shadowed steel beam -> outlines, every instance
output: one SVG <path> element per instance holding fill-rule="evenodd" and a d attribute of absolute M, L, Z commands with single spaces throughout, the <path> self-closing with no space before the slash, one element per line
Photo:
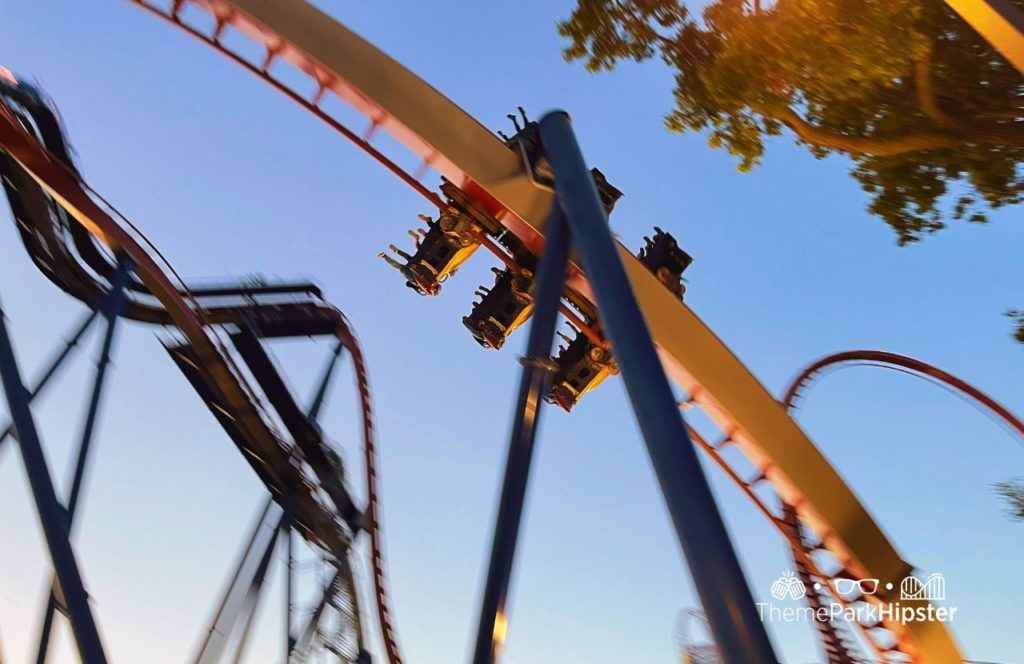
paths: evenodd
<path fill-rule="evenodd" d="M 557 196 L 563 207 L 576 249 L 581 258 L 597 300 L 599 316 L 610 341 L 663 494 L 723 661 L 727 664 L 770 664 L 777 660 L 720 515 L 645 322 L 622 265 L 598 193 L 575 138 L 567 113 L 551 112 L 539 122 L 542 147 L 553 172 Z"/>
<path fill-rule="evenodd" d="M 546 225 L 546 243 L 539 267 L 534 294 L 535 306 L 523 366 L 504 478 L 495 527 L 488 571 L 481 606 L 472 664 L 490 664 L 498 659 L 507 631 L 506 604 L 541 407 L 550 383 L 552 370 L 550 356 L 568 261 L 569 232 L 556 198 Z"/>
<path fill-rule="evenodd" d="M 276 526 L 271 523 L 273 519 L 280 519 L 280 514 L 271 515 L 272 508 L 276 505 L 272 496 L 268 495 L 248 541 L 241 554 L 239 560 L 216 611 L 213 620 L 194 661 L 198 663 L 215 661 L 223 650 L 239 610 L 239 603 L 242 598 L 238 597 L 242 573 L 247 568 L 264 527 L 272 527 L 276 534 Z M 211 658 L 209 653 L 215 653 Z"/>
<path fill-rule="evenodd" d="M 1018 71 L 1024 74 L 1024 13 L 1009 0 L 946 0 L 947 4 L 955 11 L 975 30 L 1010 62 Z"/>
<path fill-rule="evenodd" d="M 62 348 L 54 357 L 48 365 L 42 376 L 34 387 L 30 389 L 29 396 L 30 403 L 39 396 L 76 346 L 100 313 L 98 309 L 92 309 L 86 315 L 73 334 L 64 344 Z M 4 443 L 14 432 L 13 422 L 9 422 L 0 428 L 0 450 L 4 449 Z"/>
<path fill-rule="evenodd" d="M 106 659 L 98 630 L 89 606 L 88 598 L 70 541 L 67 513 L 59 503 L 29 405 L 29 394 L 23 383 L 7 328 L 5 316 L 0 308 L 0 374 L 32 493 L 57 580 L 63 595 L 80 659 L 85 664 L 105 664 Z"/>
<path fill-rule="evenodd" d="M 292 629 L 295 589 L 295 582 L 294 573 L 295 569 L 294 554 L 294 538 L 289 519 L 285 525 L 281 536 L 285 538 L 286 556 L 286 572 L 284 618 L 285 662 L 289 661 L 296 642 Z"/>
<path fill-rule="evenodd" d="M 232 664 L 239 664 L 243 661 L 249 638 L 258 610 L 262 589 L 278 537 L 282 532 L 287 530 L 287 517 L 283 517 L 275 529 L 265 549 L 257 569 L 248 587 L 242 612 L 246 615 L 244 627 L 240 635 Z"/>
<path fill-rule="evenodd" d="M 85 469 L 96 423 L 111 354 L 116 339 L 117 319 L 123 308 L 125 301 L 125 290 L 131 270 L 131 261 L 126 258 L 121 258 L 111 283 L 111 289 L 102 307 L 102 313 L 107 325 L 94 380 L 92 392 L 80 443 L 71 490 L 68 501 L 67 508 L 69 515 L 69 522 L 73 522 L 85 474 Z"/>
<path fill-rule="evenodd" d="M 111 354 L 116 338 L 117 320 L 123 308 L 126 295 L 125 290 L 131 271 L 131 261 L 122 257 L 112 278 L 110 291 L 99 308 L 106 322 L 106 329 L 97 365 L 90 401 L 76 458 L 70 493 L 66 507 L 69 532 L 72 529 L 96 422 Z M 55 586 L 51 580 L 51 589 L 48 596 L 40 636 L 36 660 L 37 664 L 43 664 L 46 660 L 54 616 L 58 604 Z"/>
<path fill-rule="evenodd" d="M 332 353 L 324 369 L 320 383 L 316 393 L 311 403 L 307 416 L 310 421 L 315 423 L 318 419 L 332 377 L 339 358 L 344 348 L 343 342 L 339 340 Z"/>
<path fill-rule="evenodd" d="M 323 593 L 320 599 L 303 628 L 299 633 L 293 652 L 297 659 L 301 660 L 312 653 L 308 651 L 316 633 L 317 627 L 324 611 L 331 598 L 331 594 L 335 586 L 341 579 L 341 570 L 336 570 L 330 581 L 324 586 Z"/>

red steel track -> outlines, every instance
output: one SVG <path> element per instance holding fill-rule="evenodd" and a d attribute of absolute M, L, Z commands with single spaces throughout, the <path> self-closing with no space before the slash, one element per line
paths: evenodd
<path fill-rule="evenodd" d="M 791 383 L 781 401 L 788 411 L 794 413 L 799 409 L 801 397 L 811 385 L 827 371 L 854 366 L 872 366 L 897 371 L 921 378 L 945 387 L 964 397 L 981 410 L 986 411 L 998 421 L 1008 426 L 1013 433 L 1024 440 L 1024 423 L 1003 406 L 983 392 L 956 376 L 925 362 L 894 353 L 874 350 L 851 350 L 828 355 L 807 366 Z M 816 574 L 805 562 L 815 550 L 806 539 L 799 523 L 796 509 L 790 504 L 782 504 L 783 520 L 789 527 L 787 536 L 791 543 L 797 571 L 801 580 L 808 589 L 807 599 L 812 608 L 821 606 L 820 596 L 813 588 Z M 842 636 L 830 621 L 816 621 L 831 664 L 846 664 L 853 661 Z"/>
<path fill-rule="evenodd" d="M 814 555 L 821 556 L 827 552 L 821 541 L 807 541 L 795 507 L 775 496 L 782 510 L 777 513 L 755 489 L 766 481 L 763 475 L 747 480 L 721 455 L 724 448 L 731 443 L 727 437 L 717 443 L 709 443 L 696 431 L 691 428 L 690 433 L 694 440 L 740 488 L 791 545 L 797 570 L 808 592 L 808 599 L 814 607 L 819 600 L 813 588 L 816 579 L 820 579 L 822 591 L 828 590 L 835 601 L 844 606 L 850 606 L 863 601 L 875 601 L 870 597 L 844 597 L 836 592 L 831 581 L 837 578 L 851 578 L 850 574 L 836 560 L 827 566 L 814 560 Z M 826 356 L 806 367 L 792 382 L 781 401 L 789 412 L 798 410 L 800 397 L 813 381 L 825 371 L 843 366 L 869 365 L 897 370 L 928 379 L 951 388 L 994 416 L 1024 440 L 1024 423 L 1003 406 L 983 392 L 961 379 L 930 364 L 898 354 L 873 350 L 852 350 Z M 868 625 L 856 623 L 861 635 L 882 661 L 887 661 L 898 652 L 899 635 L 891 633 L 881 624 Z M 851 661 L 846 644 L 830 623 L 818 621 L 818 625 L 831 664 L 841 664 Z"/>
<path fill-rule="evenodd" d="M 52 153 L 37 140 L 5 104 L 0 104 L 0 146 L 21 168 L 107 251 L 129 257 L 142 289 L 157 299 L 159 307 L 136 298 L 128 303 L 124 316 L 145 322 L 174 326 L 182 333 L 213 380 L 220 401 L 233 409 L 230 416 L 249 431 L 271 426 L 261 414 L 259 400 L 219 338 L 216 326 L 242 320 L 244 313 L 234 308 L 204 308 L 162 255 L 136 227 L 94 192 L 62 158 Z M 361 526 L 369 532 L 377 609 L 390 663 L 401 663 L 387 600 L 379 506 L 379 487 L 372 403 L 365 361 L 359 344 L 344 314 L 323 302 L 306 306 L 314 333 L 327 333 L 336 337 L 352 357 L 360 404 L 365 468 L 368 498 Z M 315 496 L 317 489 L 300 475 L 294 475 L 290 460 L 296 451 L 268 445 L 260 449 L 242 449 L 243 456 L 252 464 L 271 492 L 301 503 L 296 526 L 305 538 L 343 556 L 348 547 L 345 536 L 332 530 L 320 530 L 313 525 L 334 517 L 302 510 L 301 505 L 323 505 Z M 102 290 L 98 283 L 57 283 L 90 305 L 89 289 Z M 48 264 L 43 272 L 56 283 L 58 270 Z M 267 306 L 273 317 L 289 307 Z M 17 219 L 23 226 L 34 220 Z M 288 494 L 293 491 L 313 493 L 300 495 Z"/>

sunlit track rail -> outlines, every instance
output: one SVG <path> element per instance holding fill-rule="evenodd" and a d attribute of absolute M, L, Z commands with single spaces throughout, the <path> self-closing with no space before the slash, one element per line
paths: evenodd
<path fill-rule="evenodd" d="M 316 89 L 312 96 L 301 93 L 273 74 L 271 68 L 280 55 L 270 48 L 259 64 L 251 62 L 223 42 L 222 38 L 230 23 L 227 15 L 213 10 L 215 25 L 209 34 L 183 20 L 181 12 L 190 2 L 186 0 L 175 1 L 165 9 L 147 0 L 127 0 L 155 16 L 165 20 L 192 37 L 217 51 L 248 72 L 256 76 L 347 139 L 419 194 L 433 206 L 442 211 L 449 209 L 450 205 L 421 182 L 431 164 L 429 158 L 423 161 L 417 174 L 412 174 L 373 145 L 372 139 L 382 125 L 376 120 L 371 120 L 370 125 L 360 134 L 321 108 L 322 102 L 331 89 L 327 81 L 315 74 L 311 76 L 316 82 Z M 483 233 L 475 233 L 476 240 L 502 263 L 518 273 L 522 273 L 524 269 L 515 259 Z M 563 304 L 559 309 L 569 321 L 598 345 L 607 345 L 600 335 L 568 306 Z"/>
<path fill-rule="evenodd" d="M 928 363 L 902 355 L 889 352 L 873 350 L 853 350 L 831 354 L 816 361 L 805 368 L 794 378 L 782 398 L 782 402 L 790 413 L 796 413 L 808 388 L 828 372 L 850 367 L 876 367 L 899 372 L 923 379 L 953 392 L 993 418 L 997 422 L 1007 427 L 1008 431 L 1024 442 L 1024 422 L 991 397 L 960 378 Z M 827 586 L 827 580 L 807 564 L 802 564 L 815 550 L 804 538 L 796 510 L 790 504 L 782 504 L 783 521 L 789 528 L 787 536 L 792 545 L 798 573 L 806 587 L 813 588 L 814 578 L 822 578 Z M 836 646 L 835 651 L 829 650 L 830 664 L 844 662 L 843 644 L 842 637 L 825 621 L 818 625 L 823 631 L 824 642 Z M 809 591 L 807 600 L 813 604 L 818 599 L 810 594 L 815 591 Z"/>
<path fill-rule="evenodd" d="M 994 399 L 962 379 L 928 363 L 895 353 L 873 350 L 853 350 L 828 355 L 816 361 L 801 371 L 787 389 L 782 401 L 788 411 L 795 412 L 800 406 L 803 395 L 810 386 L 827 372 L 846 367 L 863 366 L 875 366 L 914 375 L 948 387 L 973 402 L 979 409 L 992 415 L 1000 422 L 1008 426 L 1015 435 L 1024 439 L 1024 422 Z"/>
<path fill-rule="evenodd" d="M 380 161 L 368 142 L 376 132 L 385 131 L 422 160 L 423 166 L 433 168 L 494 217 L 535 254 L 543 245 L 543 221 L 550 206 L 551 191 L 537 186 L 518 154 L 508 149 L 504 142 L 419 78 L 324 13 L 301 0 L 175 0 L 162 5 L 144 0 L 130 0 L 199 38 L 335 127 L 336 122 L 317 108 L 326 94 L 332 93 L 367 118 L 369 130 L 361 136 L 350 129 L 340 132 Z M 820 550 L 835 558 L 844 575 L 896 582 L 913 569 L 900 556 L 841 478 L 774 399 L 708 328 L 633 257 L 630 251 L 620 245 L 620 256 L 669 374 L 689 396 L 688 404 L 701 407 L 723 431 L 722 445 L 735 444 L 758 470 L 757 484 L 768 481 L 786 502 L 796 506 L 802 523 L 819 538 Z M 960 661 L 959 649 L 942 624 L 887 625 L 895 641 L 877 646 L 887 657 L 941 663 Z M 282 60 L 309 78 L 312 97 L 270 76 L 269 67 Z M 260 64 L 249 63 L 223 44 L 228 29 L 250 40 L 265 54 Z M 580 267 L 571 264 L 567 283 L 590 307 L 594 298 Z M 403 171 L 402 180 L 423 194 L 419 179 Z M 205 28 L 186 21 L 184 14 L 205 18 Z"/>
<path fill-rule="evenodd" d="M 339 581 L 347 583 L 356 634 L 350 637 L 362 645 L 356 593 L 348 559 L 353 539 L 361 528 L 369 533 L 373 575 L 385 645 L 397 662 L 398 648 L 387 603 L 379 506 L 379 484 L 372 403 L 364 356 L 344 314 L 320 299 L 319 289 L 309 284 L 271 286 L 242 284 L 237 287 L 189 289 L 166 260 L 144 237 L 137 239 L 117 221 L 121 220 L 141 237 L 141 232 L 87 186 L 73 166 L 54 109 L 32 88 L 9 77 L 0 82 L 0 157 L 5 189 L 23 241 L 34 263 L 53 283 L 92 308 L 100 309 L 105 297 L 114 292 L 111 276 L 121 270 L 128 274 L 123 317 L 164 326 L 182 336 L 183 342 L 168 340 L 164 343 L 286 514 L 285 531 L 293 528 L 339 564 Z M 269 358 L 260 348 L 260 340 L 291 336 L 326 336 L 334 337 L 352 360 L 359 399 L 367 493 L 365 511 L 360 513 L 345 489 L 340 457 L 326 445 L 316 424 L 292 413 L 294 406 Z M 232 329 L 230 337 L 294 439 L 289 446 L 264 412 L 264 403 L 230 355 L 221 334 L 226 325 Z M 315 420 L 330 377 L 327 373 L 310 416 Z"/>
<path fill-rule="evenodd" d="M 818 594 L 827 594 L 844 607 L 871 600 L 870 597 L 845 597 L 836 592 L 832 580 L 851 577 L 834 558 L 825 562 L 815 560 L 814 556 L 825 552 L 819 543 L 806 540 L 796 509 L 776 496 L 779 506 L 773 507 L 754 490 L 765 479 L 760 476 L 750 479 L 745 478 L 720 454 L 729 443 L 726 438 L 712 445 L 691 428 L 691 436 L 791 544 L 798 575 L 808 591 L 808 600 L 813 607 L 822 606 L 817 600 Z M 1024 441 L 1024 423 L 994 399 L 965 381 L 928 363 L 898 354 L 874 350 L 852 350 L 828 355 L 809 365 L 791 382 L 782 398 L 782 403 L 790 413 L 796 413 L 806 390 L 826 373 L 845 367 L 864 366 L 878 367 L 901 372 L 924 379 L 951 390 L 991 416 Z M 855 623 L 865 641 L 881 661 L 886 662 L 893 656 L 891 646 L 898 643 L 898 636 L 885 629 L 884 625 Z M 840 630 L 827 621 L 820 621 L 816 623 L 822 634 L 830 664 L 842 664 L 856 660 Z M 815 588 L 816 583 L 820 584 L 820 591 Z"/>
<path fill-rule="evenodd" d="M 777 493 L 773 491 L 774 502 L 778 503 L 777 507 L 769 504 L 769 500 L 757 492 L 761 485 L 770 486 L 770 482 L 761 474 L 746 479 L 722 454 L 726 447 L 733 443 L 726 436 L 712 444 L 691 426 L 689 432 L 693 440 L 740 489 L 762 514 L 792 546 L 798 567 L 806 568 L 814 578 L 805 582 L 808 592 L 812 592 L 816 578 L 821 579 L 821 585 L 834 599 L 837 603 L 845 607 L 852 606 L 854 602 L 838 593 L 830 582 L 837 578 L 851 578 L 852 576 L 821 542 L 809 544 L 801 538 L 797 539 L 798 532 L 786 518 L 797 518 L 785 511 L 789 504 L 783 502 Z M 899 661 L 891 658 L 899 655 L 899 635 L 890 635 L 885 643 L 876 632 L 885 626 L 880 625 L 867 625 L 856 623 L 860 633 L 873 652 L 882 662 Z M 814 559 L 814 554 L 826 554 L 829 558 L 827 565 Z M 832 640 L 825 639 L 826 648 L 831 657 Z M 683 406 L 690 406 L 689 402 L 684 402 Z"/>

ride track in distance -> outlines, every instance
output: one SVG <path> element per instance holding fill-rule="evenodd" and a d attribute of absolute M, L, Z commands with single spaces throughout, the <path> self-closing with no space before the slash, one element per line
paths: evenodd
<path fill-rule="evenodd" d="M 306 541 L 322 550 L 338 571 L 338 578 L 354 594 L 350 557 L 353 540 L 361 529 L 369 533 L 373 580 L 383 640 L 391 664 L 400 664 L 401 659 L 390 616 L 382 555 L 373 411 L 367 371 L 360 346 L 344 314 L 321 299 L 319 289 L 309 284 L 190 289 L 156 248 L 137 229 L 84 182 L 74 165 L 54 107 L 36 90 L 0 68 L 0 174 L 25 247 L 39 270 L 58 287 L 95 310 L 113 287 L 105 285 L 123 264 L 129 266 L 123 317 L 176 330 L 180 338 L 165 342 L 166 348 L 289 518 L 288 522 Z M 311 414 L 301 412 L 261 342 L 280 337 L 333 337 L 349 355 L 353 365 L 360 408 L 367 489 L 367 505 L 360 511 L 347 492 L 342 462 L 314 420 L 326 387 L 326 378 Z M 266 397 L 261 398 L 235 362 L 223 338 L 225 332 Z M 355 632 L 350 639 L 360 647 L 351 660 L 361 657 L 363 641 L 357 606 L 353 598 Z M 294 439 L 288 444 L 266 409 L 270 408 Z"/>
<path fill-rule="evenodd" d="M 917 359 L 886 351 L 860 349 L 834 353 L 820 358 L 803 369 L 792 381 L 780 401 L 789 412 L 795 416 L 808 389 L 827 373 L 850 367 L 870 367 L 887 369 L 925 380 L 958 396 L 1006 428 L 1009 433 L 1024 441 L 1024 422 L 990 396 L 962 379 L 935 366 Z M 815 579 L 819 577 L 826 587 L 832 579 L 820 576 L 806 561 L 812 559 L 815 545 L 805 539 L 795 509 L 785 503 L 782 508 L 783 520 L 789 527 L 787 536 L 790 541 L 798 576 L 806 589 L 814 588 Z M 841 631 L 829 621 L 816 621 L 829 664 L 852 664 L 856 661 Z M 814 611 L 823 606 L 819 590 L 808 590 L 806 598 L 808 604 Z M 872 634 L 864 635 L 877 652 L 877 644 L 872 641 Z"/>

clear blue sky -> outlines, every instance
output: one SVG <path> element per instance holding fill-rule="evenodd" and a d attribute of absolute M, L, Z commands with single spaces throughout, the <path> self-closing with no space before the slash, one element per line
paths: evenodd
<path fill-rule="evenodd" d="M 432 301 L 417 297 L 375 255 L 390 242 L 402 244 L 425 204 L 388 173 L 296 106 L 217 55 L 123 1 L 2 2 L 0 63 L 39 80 L 61 108 L 87 179 L 144 229 L 187 277 L 216 279 L 249 274 L 314 278 L 355 324 L 367 354 L 379 418 L 385 520 L 395 611 L 408 662 L 430 664 L 465 660 L 476 611 L 524 334 L 499 354 L 479 349 L 459 323 L 491 263 L 480 255 Z M 392 3 L 322 2 L 346 23 L 417 72 L 491 128 L 507 129 L 505 114 L 522 105 L 535 115 L 555 106 L 571 110 L 587 158 L 625 192 L 612 221 L 617 234 L 635 248 L 654 224 L 671 231 L 694 257 L 687 301 L 771 390 L 779 392 L 800 367 L 827 352 L 858 347 L 888 349 L 930 361 L 975 383 L 1018 412 L 1024 411 L 1024 348 L 1012 343 L 1003 309 L 1023 306 L 1021 208 L 1002 210 L 985 226 L 956 224 L 916 246 L 897 248 L 889 228 L 864 212 L 866 200 L 840 158 L 816 162 L 787 135 L 772 142 L 763 166 L 746 176 L 701 137 L 669 135 L 660 123 L 671 104 L 671 77 L 657 65 L 624 67 L 612 75 L 592 76 L 562 61 L 554 21 L 569 14 L 570 2 L 465 3 L 442 1 Z M 130 324 L 124 331 L 91 469 L 77 545 L 113 661 L 181 662 L 194 647 L 262 494 L 255 477 L 161 349 L 152 328 Z M 569 415 L 549 410 L 543 425 L 520 551 L 506 660 L 509 664 L 672 662 L 675 613 L 697 603 L 619 381 L 611 380 Z M 1024 450 L 985 417 L 941 390 L 896 374 L 856 368 L 827 378 L 809 394 L 800 419 L 910 562 L 945 575 L 959 639 L 973 659 L 1020 663 L 1023 650 L 1018 599 L 1024 587 L 1024 525 L 1008 521 L 990 483 L 1024 474 Z M 19 459 L 8 450 L 0 464 L 0 642 L 10 662 L 26 661 L 48 572 Z M 29 375 L 81 310 L 30 266 L 10 222 L 0 225 L 0 288 L 23 365 Z M 784 544 L 720 472 L 708 471 L 757 598 L 766 600 L 771 582 L 790 565 Z M 83 356 L 37 412 L 56 476 L 65 478 L 90 362 Z M 347 377 L 328 411 L 327 426 L 345 450 L 359 488 L 354 408 Z M 323 347 L 294 342 L 276 351 L 298 390 L 307 394 Z M 776 646 L 786 662 L 821 661 L 810 627 L 771 625 Z M 280 608 L 270 597 L 254 662 L 277 659 Z M 73 661 L 62 630 L 58 661 Z"/>

